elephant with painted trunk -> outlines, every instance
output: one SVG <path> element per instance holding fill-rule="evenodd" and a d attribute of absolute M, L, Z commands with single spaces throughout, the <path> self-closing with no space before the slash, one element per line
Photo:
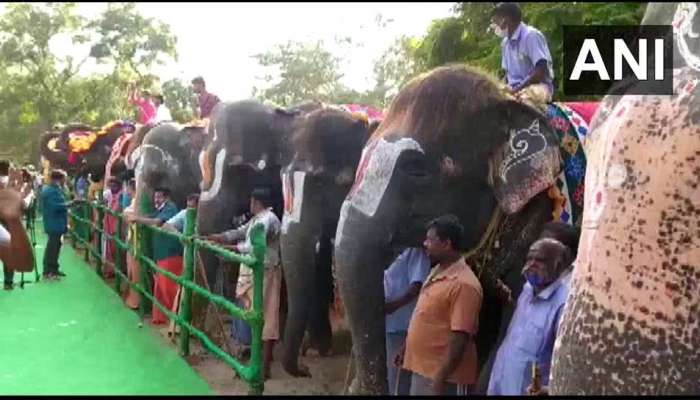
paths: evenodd
<path fill-rule="evenodd" d="M 180 208 L 184 208 L 186 204 L 186 199 L 189 194 L 199 193 L 202 177 L 198 160 L 199 152 L 193 151 L 194 143 L 202 137 L 204 128 L 200 127 L 192 127 L 175 123 L 162 123 L 152 128 L 146 133 L 140 146 L 136 147 L 129 156 L 129 163 L 134 165 L 137 187 L 137 204 L 142 204 L 140 199 L 150 199 L 154 189 L 159 187 L 168 188 L 171 192 L 171 200 Z"/>
<path fill-rule="evenodd" d="M 293 376 L 309 376 L 308 368 L 298 363 L 299 350 L 307 327 L 311 345 L 323 355 L 330 353 L 332 336 L 329 315 L 330 305 L 333 295 L 332 256 L 333 242 L 341 204 L 352 184 L 362 149 L 369 135 L 370 120 L 358 117 L 342 109 L 324 108 L 308 113 L 295 131 L 293 138 L 294 158 L 282 174 L 285 205 L 282 225 L 281 248 L 289 304 L 285 331 L 283 368 Z"/>
<path fill-rule="evenodd" d="M 700 39 L 700 14 L 697 3 L 649 3 L 643 24 L 672 26 L 674 36 L 673 95 L 607 96 L 593 122 L 588 149 L 588 167 L 581 239 L 567 303 L 562 314 L 558 337 L 555 343 L 549 393 L 576 395 L 700 395 L 700 136 Z"/>
<path fill-rule="evenodd" d="M 545 191 L 554 185 L 561 170 L 561 157 L 558 137 L 545 116 L 507 96 L 489 76 L 468 67 L 456 65 L 438 68 L 411 81 L 399 92 L 384 120 L 365 146 L 353 186 L 342 206 L 335 239 L 335 258 L 337 275 L 352 335 L 356 374 L 351 390 L 355 393 L 387 394 L 382 280 L 383 270 L 402 248 L 422 246 L 426 225 L 430 220 L 447 213 L 456 215 L 465 227 L 465 234 L 459 249 L 467 251 L 467 262 L 477 273 L 484 289 L 477 342 L 479 364 L 483 365 L 495 346 L 503 324 L 507 325 L 513 307 L 500 303 L 495 278 L 501 279 L 517 297 L 522 284 L 521 269 L 528 247 L 540 233 L 542 225 L 552 219 L 553 203 Z"/>
<path fill-rule="evenodd" d="M 203 177 L 197 217 L 198 233 L 204 235 L 219 233 L 234 227 L 234 219 L 239 218 L 248 212 L 251 192 L 255 187 L 265 187 L 271 190 L 273 206 L 273 211 L 280 217 L 282 209 L 282 199 L 280 173 L 282 167 L 291 161 L 291 147 L 289 143 L 299 110 L 289 111 L 264 105 L 256 101 L 239 101 L 218 103 L 212 112 L 208 129 L 208 141 L 200 160 Z M 201 256 L 205 267 L 207 282 L 214 288 L 219 270 L 219 260 L 211 252 L 201 251 Z M 233 299 L 233 285 L 236 281 L 238 268 L 223 268 L 223 292 L 226 297 Z"/>

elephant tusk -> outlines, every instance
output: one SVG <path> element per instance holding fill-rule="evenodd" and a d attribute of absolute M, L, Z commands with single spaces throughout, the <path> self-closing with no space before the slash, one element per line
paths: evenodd
<path fill-rule="evenodd" d="M 216 157 L 215 164 L 214 176 L 213 181 L 211 187 L 207 190 L 201 193 L 200 201 L 210 201 L 214 199 L 218 194 L 220 190 L 223 177 L 223 170 L 224 164 L 226 157 L 226 149 L 221 149 L 218 153 Z"/>

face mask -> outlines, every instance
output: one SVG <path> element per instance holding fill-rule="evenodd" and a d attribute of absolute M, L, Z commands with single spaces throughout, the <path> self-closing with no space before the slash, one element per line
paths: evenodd
<path fill-rule="evenodd" d="M 543 280 L 538 274 L 528 271 L 524 273 L 524 275 L 526 279 L 534 288 L 538 288 L 543 286 Z"/>
<path fill-rule="evenodd" d="M 503 38 L 507 37 L 507 31 L 503 29 L 498 25 L 496 23 L 492 23 L 490 26 L 490 28 L 498 37 Z"/>

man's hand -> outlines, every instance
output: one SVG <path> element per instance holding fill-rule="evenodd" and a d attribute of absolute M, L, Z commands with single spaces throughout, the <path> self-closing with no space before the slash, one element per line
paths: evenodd
<path fill-rule="evenodd" d="M 406 347 L 406 343 L 405 341 L 397 353 L 394 359 L 394 366 L 398 368 L 402 368 L 404 360 L 404 358 Z"/>
<path fill-rule="evenodd" d="M 515 302 L 512 297 L 512 293 L 509 287 L 503 283 L 500 279 L 497 279 L 495 284 L 496 294 L 499 299 L 506 304 L 511 305 Z"/>
<path fill-rule="evenodd" d="M 400 306 L 397 305 L 396 302 L 386 302 L 383 307 L 384 315 L 388 315 L 394 313 Z"/>
<path fill-rule="evenodd" d="M 532 387 L 534 386 L 531 385 L 527 387 L 527 391 L 528 395 L 533 396 L 548 396 L 548 388 L 547 386 L 543 386 L 538 389 Z"/>

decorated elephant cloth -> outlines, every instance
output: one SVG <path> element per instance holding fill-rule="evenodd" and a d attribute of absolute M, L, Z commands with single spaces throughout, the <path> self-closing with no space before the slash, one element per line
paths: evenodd
<path fill-rule="evenodd" d="M 342 110 L 350 113 L 360 117 L 366 120 L 370 124 L 374 122 L 383 120 L 384 116 L 383 112 L 380 111 L 370 106 L 363 105 L 357 104 L 343 104 L 339 106 Z"/>
<path fill-rule="evenodd" d="M 556 193 L 561 196 L 561 205 L 555 208 L 554 218 L 566 223 L 580 226 L 583 209 L 584 183 L 586 164 L 585 143 L 589 128 L 588 124 L 597 107 L 598 103 L 577 103 L 575 107 L 568 103 L 552 103 L 547 110 L 547 117 L 551 127 L 555 130 L 560 143 L 560 147 L 564 168 L 557 178 L 555 183 Z M 583 115 L 573 108 L 585 111 Z"/>
<path fill-rule="evenodd" d="M 116 120 L 105 125 L 97 132 L 84 131 L 80 130 L 68 132 L 68 139 L 67 141 L 70 153 L 69 158 L 69 163 L 75 163 L 77 160 L 77 155 L 82 154 L 90 150 L 99 137 L 106 135 L 119 126 L 122 130 L 122 132 L 133 131 L 136 125 L 129 121 Z"/>
<path fill-rule="evenodd" d="M 511 130 L 509 139 L 491 161 L 491 175 L 490 180 L 501 209 L 507 214 L 514 214 L 521 210 L 535 195 L 547 189 L 554 184 L 561 170 L 561 159 L 558 142 L 554 136 L 545 133 L 549 130 L 541 129 L 540 124 L 545 123 L 535 118 L 528 127 L 517 130 Z"/>
<path fill-rule="evenodd" d="M 105 167 L 105 171 L 104 178 L 105 182 L 109 182 L 111 175 L 111 170 L 113 165 L 122 157 L 124 157 L 127 149 L 134 134 L 126 133 L 119 137 L 112 147 L 112 151 Z"/>

